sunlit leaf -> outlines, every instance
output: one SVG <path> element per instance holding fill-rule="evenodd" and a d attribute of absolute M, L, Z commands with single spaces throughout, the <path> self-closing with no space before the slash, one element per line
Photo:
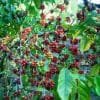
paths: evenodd
<path fill-rule="evenodd" d="M 96 86 L 95 87 L 96 92 L 100 97 L 100 75 L 98 76 L 96 76 L 94 80 L 94 82 Z"/>
<path fill-rule="evenodd" d="M 57 90 L 59 95 L 61 99 L 62 100 L 70 100 L 68 99 L 70 94 L 72 91 L 74 81 L 71 75 L 71 73 L 68 69 L 64 68 L 60 71 L 58 82 L 58 86 Z"/>

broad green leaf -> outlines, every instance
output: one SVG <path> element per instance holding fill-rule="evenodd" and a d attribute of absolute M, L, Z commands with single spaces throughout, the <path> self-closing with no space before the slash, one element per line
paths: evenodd
<path fill-rule="evenodd" d="M 94 65 L 91 69 L 89 74 L 92 76 L 99 75 L 100 71 L 100 65 L 99 64 L 95 64 L 97 65 Z"/>
<path fill-rule="evenodd" d="M 80 51 L 83 52 L 88 50 L 93 42 L 93 39 L 91 39 L 85 36 L 84 35 L 81 39 L 80 44 Z"/>
<path fill-rule="evenodd" d="M 98 77 L 97 75 L 94 79 L 94 82 L 96 86 L 95 85 L 95 89 L 98 96 L 99 95 L 100 97 L 100 74 Z"/>
<path fill-rule="evenodd" d="M 34 3 L 37 8 L 40 8 L 41 2 L 41 0 L 34 0 Z"/>
<path fill-rule="evenodd" d="M 76 31 L 73 35 L 72 33 L 73 37 L 74 38 L 75 38 L 80 34 L 80 30 Z"/>
<path fill-rule="evenodd" d="M 78 93 L 79 95 L 78 100 L 90 100 L 90 92 L 89 88 L 84 82 L 80 81 L 78 81 Z"/>
<path fill-rule="evenodd" d="M 68 69 L 64 68 L 60 71 L 58 82 L 58 85 L 57 90 L 59 95 L 61 99 L 62 100 L 68 100 L 69 98 L 69 96 L 72 91 L 74 81 L 71 75 L 71 73 Z"/>

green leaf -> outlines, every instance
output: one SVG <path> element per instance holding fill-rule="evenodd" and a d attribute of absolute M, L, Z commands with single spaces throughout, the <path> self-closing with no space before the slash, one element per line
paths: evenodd
<path fill-rule="evenodd" d="M 24 86 L 26 86 L 30 83 L 28 81 L 29 79 L 27 75 L 23 75 L 22 78 L 22 82 Z"/>
<path fill-rule="evenodd" d="M 58 85 L 57 90 L 59 95 L 61 99 L 62 100 L 68 100 L 69 98 L 69 96 L 72 91 L 74 81 L 71 75 L 71 73 L 68 69 L 64 68 L 60 71 L 58 82 Z"/>
<path fill-rule="evenodd" d="M 35 6 L 39 9 L 41 4 L 41 0 L 34 0 L 34 2 Z"/>
<path fill-rule="evenodd" d="M 29 6 L 28 10 L 29 8 L 29 13 L 34 16 L 38 15 L 39 11 L 38 10 L 35 6 Z"/>
<path fill-rule="evenodd" d="M 99 75 L 100 71 L 100 65 L 99 64 L 95 64 L 97 65 L 94 65 L 91 69 L 89 74 L 92 76 L 94 76 Z"/>
<path fill-rule="evenodd" d="M 83 52 L 88 50 L 93 42 L 94 42 L 92 38 L 91 39 L 88 37 L 84 36 L 81 38 L 80 45 L 80 51 Z"/>
<path fill-rule="evenodd" d="M 90 92 L 89 88 L 84 82 L 80 81 L 78 81 L 78 93 L 79 95 L 78 100 L 90 100 Z M 85 98 L 84 99 L 84 97 L 85 97 Z"/>
<path fill-rule="evenodd" d="M 99 95 L 100 97 L 100 74 L 98 77 L 97 75 L 94 79 L 94 82 L 96 86 L 95 85 L 95 89 L 98 96 Z"/>

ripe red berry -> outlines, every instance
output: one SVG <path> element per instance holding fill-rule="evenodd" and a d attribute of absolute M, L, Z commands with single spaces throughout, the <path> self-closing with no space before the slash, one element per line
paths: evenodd
<path fill-rule="evenodd" d="M 49 89 L 47 90 L 54 88 L 55 84 L 53 80 L 49 79 L 45 79 L 47 80 L 44 80 L 44 84 L 45 88 Z"/>
<path fill-rule="evenodd" d="M 20 95 L 21 94 L 21 90 L 17 90 L 19 91 L 14 92 L 14 94 L 13 94 L 15 97 Z"/>
<path fill-rule="evenodd" d="M 40 55 L 36 54 L 33 56 L 38 59 L 40 57 L 38 56 Z"/>
<path fill-rule="evenodd" d="M 49 95 L 44 95 L 46 96 L 43 96 L 41 100 L 54 100 L 54 97 Z"/>
<path fill-rule="evenodd" d="M 28 63 L 25 59 L 21 59 L 20 62 L 23 67 L 25 67 Z"/>
<path fill-rule="evenodd" d="M 10 97 L 8 96 L 4 96 L 4 100 L 10 100 Z"/>
<path fill-rule="evenodd" d="M 49 43 L 49 47 L 52 48 L 57 48 L 58 47 L 58 43 L 56 41 L 52 41 L 54 42 Z"/>
<path fill-rule="evenodd" d="M 96 56 L 97 55 L 89 54 L 88 57 L 88 59 L 93 60 L 95 60 Z"/>
<path fill-rule="evenodd" d="M 27 36 L 32 30 L 32 28 L 30 27 L 25 28 L 22 32 L 21 37 L 22 39 L 27 37 Z"/>
<path fill-rule="evenodd" d="M 72 40 L 71 39 L 71 43 L 74 45 L 77 45 L 79 41 L 80 40 L 76 38 Z"/>
<path fill-rule="evenodd" d="M 58 60 L 57 57 L 54 57 L 50 60 L 54 63 L 57 63 Z"/>
<path fill-rule="evenodd" d="M 43 21 L 46 17 L 47 16 L 43 13 L 41 13 L 41 18 Z"/>
<path fill-rule="evenodd" d="M 84 71 L 83 70 L 79 70 L 78 73 L 80 74 L 84 74 Z"/>
<path fill-rule="evenodd" d="M 65 9 L 65 5 L 61 4 L 62 5 L 57 5 L 57 9 L 58 8 L 62 11 L 66 10 Z"/>
<path fill-rule="evenodd" d="M 64 59 L 68 59 L 69 55 L 67 54 L 65 54 L 64 57 Z"/>
<path fill-rule="evenodd" d="M 65 46 L 65 44 L 60 44 L 59 47 L 61 49 L 63 49 Z"/>
<path fill-rule="evenodd" d="M 56 32 L 55 30 L 55 34 L 60 36 L 63 37 L 64 35 L 64 29 L 60 26 L 58 26 Z"/>
<path fill-rule="evenodd" d="M 43 4 L 41 4 L 40 7 L 41 10 L 44 10 L 45 9 L 45 5 Z"/>
<path fill-rule="evenodd" d="M 77 13 L 77 17 L 79 21 L 80 19 L 82 22 L 85 18 L 85 14 L 84 11 L 81 11 Z"/>
<path fill-rule="evenodd" d="M 56 74 L 60 71 L 59 70 L 57 66 L 56 67 L 52 66 L 51 68 L 50 66 L 50 73 L 52 74 Z"/>
<path fill-rule="evenodd" d="M 43 42 L 44 43 L 42 44 L 49 45 L 49 41 L 48 40 L 44 40 Z"/>
<path fill-rule="evenodd" d="M 67 37 L 65 36 L 63 36 L 62 39 L 62 41 L 66 41 Z"/>
<path fill-rule="evenodd" d="M 59 16 L 58 15 L 56 19 L 58 20 L 56 21 L 61 21 L 61 17 Z"/>
<path fill-rule="evenodd" d="M 12 70 L 14 74 L 17 74 L 18 73 L 18 69 L 14 69 Z"/>
<path fill-rule="evenodd" d="M 4 51 L 5 52 L 9 51 L 7 50 L 7 46 L 4 44 L 0 44 L 0 50 Z"/>
<path fill-rule="evenodd" d="M 74 63 L 70 65 L 71 68 L 75 68 L 79 69 L 80 62 L 78 61 L 74 61 Z"/>
<path fill-rule="evenodd" d="M 72 46 L 70 46 L 69 50 L 71 51 L 73 55 L 77 55 L 78 53 L 78 47 L 74 45 Z"/>
<path fill-rule="evenodd" d="M 40 83 L 36 80 L 35 79 L 32 83 L 33 86 L 38 86 L 39 84 Z"/>
<path fill-rule="evenodd" d="M 29 50 L 25 50 L 24 54 L 27 55 L 31 52 Z"/>
<path fill-rule="evenodd" d="M 51 71 L 50 73 L 49 71 L 45 73 L 46 80 L 47 79 L 49 78 L 49 80 L 52 76 Z"/>
<path fill-rule="evenodd" d="M 33 61 L 32 63 L 32 67 L 35 67 L 36 68 L 37 66 L 37 62 Z"/>

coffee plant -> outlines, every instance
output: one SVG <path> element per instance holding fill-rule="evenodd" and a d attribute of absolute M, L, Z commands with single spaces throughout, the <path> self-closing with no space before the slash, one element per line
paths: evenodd
<path fill-rule="evenodd" d="M 86 0 L 84 0 L 84 5 L 78 5 L 78 1 L 77 3 L 76 0 L 0 0 L 0 100 L 100 100 L 100 58 L 100 45 L 100 36 L 99 38 L 100 32 L 100 10 L 94 5 L 90 3 Z"/>

